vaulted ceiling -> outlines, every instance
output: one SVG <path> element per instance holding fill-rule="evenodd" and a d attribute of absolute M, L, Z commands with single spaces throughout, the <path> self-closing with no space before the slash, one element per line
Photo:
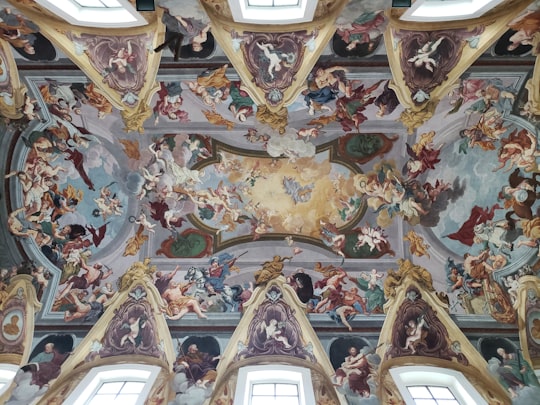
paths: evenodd
<path fill-rule="evenodd" d="M 0 253 L 2 268 L 27 262 L 44 267 L 47 277 L 36 276 L 43 304 L 38 323 L 64 326 L 82 321 L 67 314 L 65 299 L 72 287 L 67 279 L 81 270 L 81 263 L 100 263 L 112 272 L 108 280 L 114 283 L 133 262 L 147 257 L 161 270 L 184 282 L 189 268 L 208 268 L 212 257 L 221 263 L 235 258 L 233 272 L 210 285 L 192 286 L 188 294 L 201 294 L 201 303 L 209 312 L 231 310 L 225 301 L 216 303 L 208 289 L 222 290 L 224 285 L 246 290 L 265 261 L 282 260 L 287 277 L 303 271 L 317 283 L 331 269 L 342 267 L 349 276 L 346 289 L 358 284 L 367 298 L 378 287 L 382 293 L 368 300 L 367 312 L 383 312 L 382 282 L 398 259 L 407 258 L 430 271 L 435 289 L 447 294 L 451 314 L 491 317 L 501 323 L 514 324 L 512 281 L 537 267 L 538 209 L 533 173 L 538 171 L 537 130 L 540 97 L 535 62 L 540 21 L 537 9 L 526 1 L 507 0 L 478 19 L 441 22 L 412 22 L 399 19 L 404 9 L 391 8 L 389 2 L 319 1 L 312 22 L 293 25 L 265 25 L 234 23 L 226 0 L 156 2 L 156 11 L 142 13 L 149 25 L 132 28 L 94 28 L 71 25 L 31 1 L 1 1 L 2 60 L 0 112 L 4 117 L 0 156 L 6 179 L 2 191 L 2 247 Z M 479 276 L 462 267 L 467 254 L 483 256 L 502 292 L 495 301 L 487 299 Z M 204 328 L 210 321 L 191 319 L 191 326 Z M 312 314 L 323 326 L 327 316 Z M 450 274 L 454 263 L 459 274 Z"/>

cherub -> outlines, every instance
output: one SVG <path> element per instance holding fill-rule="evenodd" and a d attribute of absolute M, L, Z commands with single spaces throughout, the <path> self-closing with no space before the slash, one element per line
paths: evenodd
<path fill-rule="evenodd" d="M 519 287 L 519 283 L 518 279 L 511 275 L 506 276 L 508 277 L 502 279 L 504 284 L 507 288 L 507 293 L 508 293 L 513 304 L 515 303 L 517 299 L 517 295 Z"/>
<path fill-rule="evenodd" d="M 283 343 L 284 347 L 288 349 L 292 347 L 289 342 L 287 337 L 282 335 L 282 330 L 279 328 L 283 328 L 284 322 L 279 322 L 275 319 L 271 319 L 268 323 L 264 320 L 261 324 L 261 330 L 265 330 L 267 341 L 272 339 L 279 342 Z"/>
<path fill-rule="evenodd" d="M 150 232 L 155 233 L 154 227 L 155 229 L 156 225 L 156 224 L 151 223 L 147 218 L 145 213 L 141 212 L 139 216 L 135 219 L 134 223 L 141 225 Z"/>
<path fill-rule="evenodd" d="M 358 240 L 353 249 L 358 250 L 367 243 L 372 253 L 375 249 L 381 252 L 383 251 L 384 244 L 388 243 L 383 231 L 380 227 L 373 228 L 369 226 L 362 226 L 359 233 L 357 235 Z"/>
<path fill-rule="evenodd" d="M 104 221 L 110 216 L 120 216 L 123 214 L 122 205 L 120 200 L 117 196 L 115 192 L 113 195 L 109 187 L 105 186 L 100 189 L 100 197 L 93 199 L 96 204 L 98 208 L 94 211 L 94 215 L 97 216 L 101 215 Z"/>
<path fill-rule="evenodd" d="M 423 313 L 415 320 L 411 319 L 406 326 L 406 330 L 407 336 L 403 349 L 410 349 L 412 354 L 416 354 L 415 344 L 421 340 L 424 332 L 423 328 L 427 328 L 428 326 L 426 322 Z"/>
<path fill-rule="evenodd" d="M 362 272 L 362 277 L 366 279 L 368 282 L 368 288 L 372 290 L 376 288 L 378 284 L 378 280 L 384 277 L 384 274 L 380 273 L 378 273 L 376 269 L 372 269 L 370 273 L 369 274 L 364 272 Z"/>
<path fill-rule="evenodd" d="M 307 141 L 311 138 L 317 138 L 320 134 L 325 132 L 321 131 L 318 127 L 314 127 L 310 128 L 301 128 L 301 129 L 297 131 L 297 135 L 298 139 L 303 139 Z"/>
<path fill-rule="evenodd" d="M 265 56 L 269 61 L 267 71 L 272 81 L 274 80 L 274 72 L 278 72 L 281 71 L 282 67 L 281 63 L 284 61 L 290 63 L 294 62 L 295 55 L 291 53 L 289 54 L 281 52 L 275 50 L 273 45 L 270 43 L 266 43 L 256 42 L 257 47 L 262 50 Z"/>
<path fill-rule="evenodd" d="M 141 330 L 146 326 L 146 316 L 142 315 L 138 317 L 132 316 L 128 318 L 128 322 L 122 325 L 121 329 L 130 329 L 130 331 L 121 338 L 120 342 L 120 346 L 124 346 L 124 344 L 129 340 L 135 347 L 140 343 L 140 334 Z"/>
<path fill-rule="evenodd" d="M 126 46 L 127 47 L 122 47 L 117 51 L 109 58 L 108 65 L 104 70 L 104 77 L 108 76 L 111 73 L 117 71 L 121 74 L 128 72 L 135 74 L 137 69 L 134 63 L 137 55 L 135 54 L 130 40 L 128 40 Z"/>
<path fill-rule="evenodd" d="M 414 66 L 418 68 L 422 66 L 432 73 L 437 65 L 437 60 L 433 57 L 436 52 L 438 47 L 441 43 L 444 38 L 440 37 L 437 41 L 430 41 L 426 42 L 423 46 L 416 51 L 416 55 L 408 59 L 408 62 L 414 63 Z"/>

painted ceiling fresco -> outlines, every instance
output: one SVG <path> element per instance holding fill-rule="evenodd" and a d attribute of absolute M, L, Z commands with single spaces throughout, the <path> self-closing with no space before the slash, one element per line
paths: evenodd
<path fill-rule="evenodd" d="M 478 355 L 449 328 L 452 319 L 492 321 L 501 328 L 516 326 L 519 280 L 540 270 L 540 154 L 537 143 L 540 112 L 539 70 L 535 66 L 539 41 L 540 13 L 536 4 L 508 0 L 505 9 L 473 23 L 449 22 L 447 26 L 404 23 L 386 1 L 371 2 L 319 0 L 313 23 L 281 29 L 232 23 L 224 0 L 186 1 L 158 0 L 155 12 L 145 14 L 150 26 L 143 29 L 107 30 L 72 26 L 58 20 L 30 1 L 0 1 L 0 163 L 4 180 L 0 196 L 0 303 L 7 302 L 10 279 L 17 274 L 30 274 L 41 306 L 36 318 L 36 326 L 87 330 L 97 322 L 103 326 L 102 347 L 84 340 L 85 357 L 68 358 L 67 368 L 102 357 L 134 353 L 160 358 L 171 355 L 158 334 L 186 326 L 197 333 L 178 342 L 179 356 L 205 351 L 214 374 L 191 378 L 189 387 L 205 389 L 213 384 L 220 346 L 213 336 L 198 336 L 213 326 L 245 325 L 241 342 L 220 367 L 268 350 L 281 355 L 295 352 L 300 357 L 314 357 L 298 344 L 302 335 L 317 336 L 310 326 L 343 333 L 329 347 L 329 368 L 335 372 L 333 383 L 349 398 L 374 398 L 373 378 L 344 381 L 340 365 L 362 353 L 366 376 L 373 375 L 381 360 L 411 355 L 436 356 L 464 364 Z M 385 353 L 367 337 L 350 334 L 368 324 L 383 327 L 386 304 L 407 300 L 384 326 L 393 343 Z M 498 336 L 480 348 L 486 361 L 493 357 L 504 363 L 517 349 Z M 53 342 L 61 364 L 74 347 L 73 336 L 60 335 L 44 339 L 33 349 L 32 358 Z M 540 353 L 537 304 L 531 300 L 527 325 L 532 353 Z M 279 280 L 282 275 L 307 309 L 307 319 L 290 310 L 291 292 Z M 16 320 L 3 329 L 20 339 L 25 307 L 19 305 Z M 136 273 L 152 273 L 154 290 L 141 284 L 128 291 Z M 418 277 L 396 296 L 396 287 L 412 267 L 421 269 Z M 432 311 L 441 302 L 448 304 L 449 317 Z M 60 372 L 59 364 L 40 384 L 39 390 Z M 251 319 L 239 315 L 258 302 Z M 519 403 L 515 386 L 505 390 Z M 424 332 L 424 337 L 413 335 L 408 328 Z"/>
<path fill-rule="evenodd" d="M 276 113 L 265 120 L 231 63 L 215 63 L 207 68 L 161 69 L 149 103 L 152 113 L 135 132 L 125 127 L 126 121 L 118 107 L 136 102 L 147 70 L 142 36 L 118 37 L 102 40 L 96 35 L 79 35 L 71 39 L 86 49 L 103 81 L 97 85 L 80 72 L 20 70 L 19 75 L 28 90 L 20 119 L 8 118 L 4 121 L 2 143 L 6 149 L 5 206 L 10 236 L 7 241 L 35 265 L 41 295 L 47 300 L 41 318 L 69 322 L 93 319 L 74 307 L 73 298 L 105 301 L 115 288 L 115 282 L 132 261 L 150 257 L 162 273 L 185 285 L 183 294 L 198 297 L 202 312 L 238 311 L 257 280 L 254 274 L 269 263 L 281 266 L 292 282 L 306 276 L 313 287 L 304 298 L 314 313 L 332 313 L 348 294 L 359 315 L 382 312 L 384 276 L 398 258 L 409 257 L 431 270 L 437 288 L 448 293 L 452 313 L 489 314 L 503 322 L 514 322 L 512 288 L 522 272 L 536 270 L 538 219 L 538 161 L 536 115 L 529 111 L 526 84 L 531 75 L 530 65 L 495 72 L 471 67 L 420 123 L 400 103 L 389 68 L 371 71 L 333 64 L 322 60 L 311 68 L 303 90 L 287 105 L 285 118 Z M 386 22 L 381 11 L 361 12 L 352 22 L 341 16 L 331 47 L 337 56 L 367 58 L 383 53 L 381 38 Z M 260 45 L 274 41 L 269 35 L 257 39 L 258 48 L 244 47 L 263 82 L 285 81 L 299 54 L 292 49 L 274 61 L 271 48 Z M 416 77 L 434 76 L 443 61 L 460 56 L 451 49 L 463 40 L 440 30 L 422 64 L 419 53 L 406 59 Z M 512 42 L 517 35 L 501 38 L 524 59 L 531 53 L 531 31 L 528 39 Z M 100 87 L 104 83 L 121 92 L 122 102 L 109 101 Z M 52 49 L 35 44 L 34 54 L 46 60 Z M 341 293 L 328 295 L 330 275 L 343 274 L 332 289 Z M 168 8 L 163 18 L 170 39 L 170 16 L 176 9 Z M 4 67 L 8 66 L 11 50 L 4 47 L 1 55 Z M 27 44 L 5 38 L 18 53 Z M 14 89 L 4 69 L 5 95 Z M 494 55 L 502 54 L 500 40 L 488 50 Z M 5 7 L 5 22 L 16 13 Z M 483 28 L 479 27 L 473 36 L 480 42 Z M 413 98 L 427 91 L 414 87 Z M 31 40 L 40 38 L 36 28 Z M 111 291 L 96 293 L 98 287 Z"/>

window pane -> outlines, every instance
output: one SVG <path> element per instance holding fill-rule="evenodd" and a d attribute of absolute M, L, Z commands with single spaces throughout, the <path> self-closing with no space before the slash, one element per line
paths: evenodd
<path fill-rule="evenodd" d="M 451 391 L 446 387 L 434 387 L 430 386 L 429 389 L 435 399 L 455 399 L 455 398 Z"/>
<path fill-rule="evenodd" d="M 131 394 L 127 395 L 118 395 L 114 401 L 114 405 L 135 405 L 139 396 L 140 395 Z"/>
<path fill-rule="evenodd" d="M 299 400 L 298 396 L 294 396 L 296 397 L 280 397 L 276 399 L 276 403 L 277 403 L 280 405 L 299 405 Z"/>
<path fill-rule="evenodd" d="M 251 405 L 299 405 L 299 397 L 279 397 L 277 398 L 273 396 L 256 396 L 252 397 Z"/>
<path fill-rule="evenodd" d="M 254 396 L 269 395 L 273 397 L 274 397 L 275 391 L 275 385 L 273 384 L 253 384 L 252 389 L 252 395 Z"/>
<path fill-rule="evenodd" d="M 142 382 L 126 382 L 124 386 L 121 391 L 121 394 L 139 394 L 143 389 L 146 383 Z"/>
<path fill-rule="evenodd" d="M 101 0 L 106 6 L 111 8 L 120 7 L 124 7 L 116 0 Z"/>
<path fill-rule="evenodd" d="M 433 398 L 429 391 L 428 391 L 427 387 L 423 386 L 411 386 L 407 387 L 413 398 Z"/>
<path fill-rule="evenodd" d="M 418 405 L 437 405 L 437 403 L 435 400 L 431 399 L 415 399 L 415 404 Z"/>
<path fill-rule="evenodd" d="M 298 388 L 296 384 L 276 384 L 276 395 L 279 396 L 298 396 Z"/>
<path fill-rule="evenodd" d="M 103 383 L 101 387 L 98 389 L 97 394 L 117 394 L 121 389 L 124 384 L 124 382 L 111 382 L 109 383 Z"/>
<path fill-rule="evenodd" d="M 110 404 L 114 403 L 116 397 L 115 393 L 110 395 L 96 395 L 86 404 L 89 405 L 99 405 Z"/>
<path fill-rule="evenodd" d="M 253 396 L 252 399 L 251 405 L 272 405 L 276 404 L 277 405 L 277 401 L 275 400 L 274 396 L 256 396 L 258 397 Z"/>
<path fill-rule="evenodd" d="M 438 401 L 437 399 L 437 404 L 440 405 L 460 405 L 458 401 L 455 399 L 439 399 Z"/>
<path fill-rule="evenodd" d="M 272 0 L 248 0 L 248 6 L 264 6 L 269 7 L 267 6 L 272 6 Z"/>
<path fill-rule="evenodd" d="M 76 0 L 74 1 L 82 7 L 104 7 L 104 4 L 99 0 Z"/>
<path fill-rule="evenodd" d="M 299 3 L 299 1 L 297 0 L 275 0 L 274 3 L 275 6 L 297 6 Z"/>

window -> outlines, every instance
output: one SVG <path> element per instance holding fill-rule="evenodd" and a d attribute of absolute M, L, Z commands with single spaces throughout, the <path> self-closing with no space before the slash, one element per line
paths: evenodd
<path fill-rule="evenodd" d="M 400 18 L 401 20 L 422 22 L 437 21 L 445 21 L 463 19 L 470 19 L 479 17 L 499 4 L 504 0 L 416 0 L 413 4 Z"/>
<path fill-rule="evenodd" d="M 106 403 L 116 403 L 126 405 L 135 405 L 141 393 L 145 386 L 145 382 L 137 381 L 115 381 L 111 382 L 103 382 L 92 397 L 84 405 L 102 405 Z"/>
<path fill-rule="evenodd" d="M 161 368 L 156 366 L 152 366 L 135 364 L 121 364 L 108 366 L 98 367 L 90 371 L 68 397 L 64 404 L 73 405 L 102 405 L 106 404 L 127 405 L 140 405 L 144 404 Z"/>
<path fill-rule="evenodd" d="M 239 22 L 259 24 L 287 24 L 312 21 L 317 4 L 317 1 L 309 0 L 228 0 L 230 6 L 234 21 Z"/>
<path fill-rule="evenodd" d="M 115 28 L 141 26 L 148 23 L 127 0 L 64 0 L 60 1 L 56 0 L 36 0 L 37 3 L 74 25 L 94 27 L 111 27 Z"/>
<path fill-rule="evenodd" d="M 9 364 L 0 364 L 0 395 L 4 393 L 8 389 L 12 382 L 16 374 L 20 367 L 15 365 Z"/>
<path fill-rule="evenodd" d="M 247 0 L 247 6 L 250 7 L 256 6 L 269 7 L 292 6 L 298 6 L 299 4 L 299 0 Z"/>
<path fill-rule="evenodd" d="M 299 405 L 299 393 L 298 384 L 292 383 L 256 383 L 251 385 L 251 405 Z"/>
<path fill-rule="evenodd" d="M 414 401 L 415 405 L 459 405 L 459 403 L 452 392 L 448 387 L 435 386 L 423 385 L 424 386 L 417 385 L 413 386 L 406 386 Z"/>
<path fill-rule="evenodd" d="M 390 373 L 406 404 L 409 405 L 488 405 L 484 399 L 466 378 L 463 374 L 456 370 L 425 366 L 405 366 L 390 369 Z"/>
<path fill-rule="evenodd" d="M 314 394 L 312 383 L 310 370 L 306 368 L 281 365 L 267 365 L 263 366 L 253 366 L 243 367 L 239 370 L 236 390 L 235 394 L 234 405 L 310 405 L 315 403 Z"/>

